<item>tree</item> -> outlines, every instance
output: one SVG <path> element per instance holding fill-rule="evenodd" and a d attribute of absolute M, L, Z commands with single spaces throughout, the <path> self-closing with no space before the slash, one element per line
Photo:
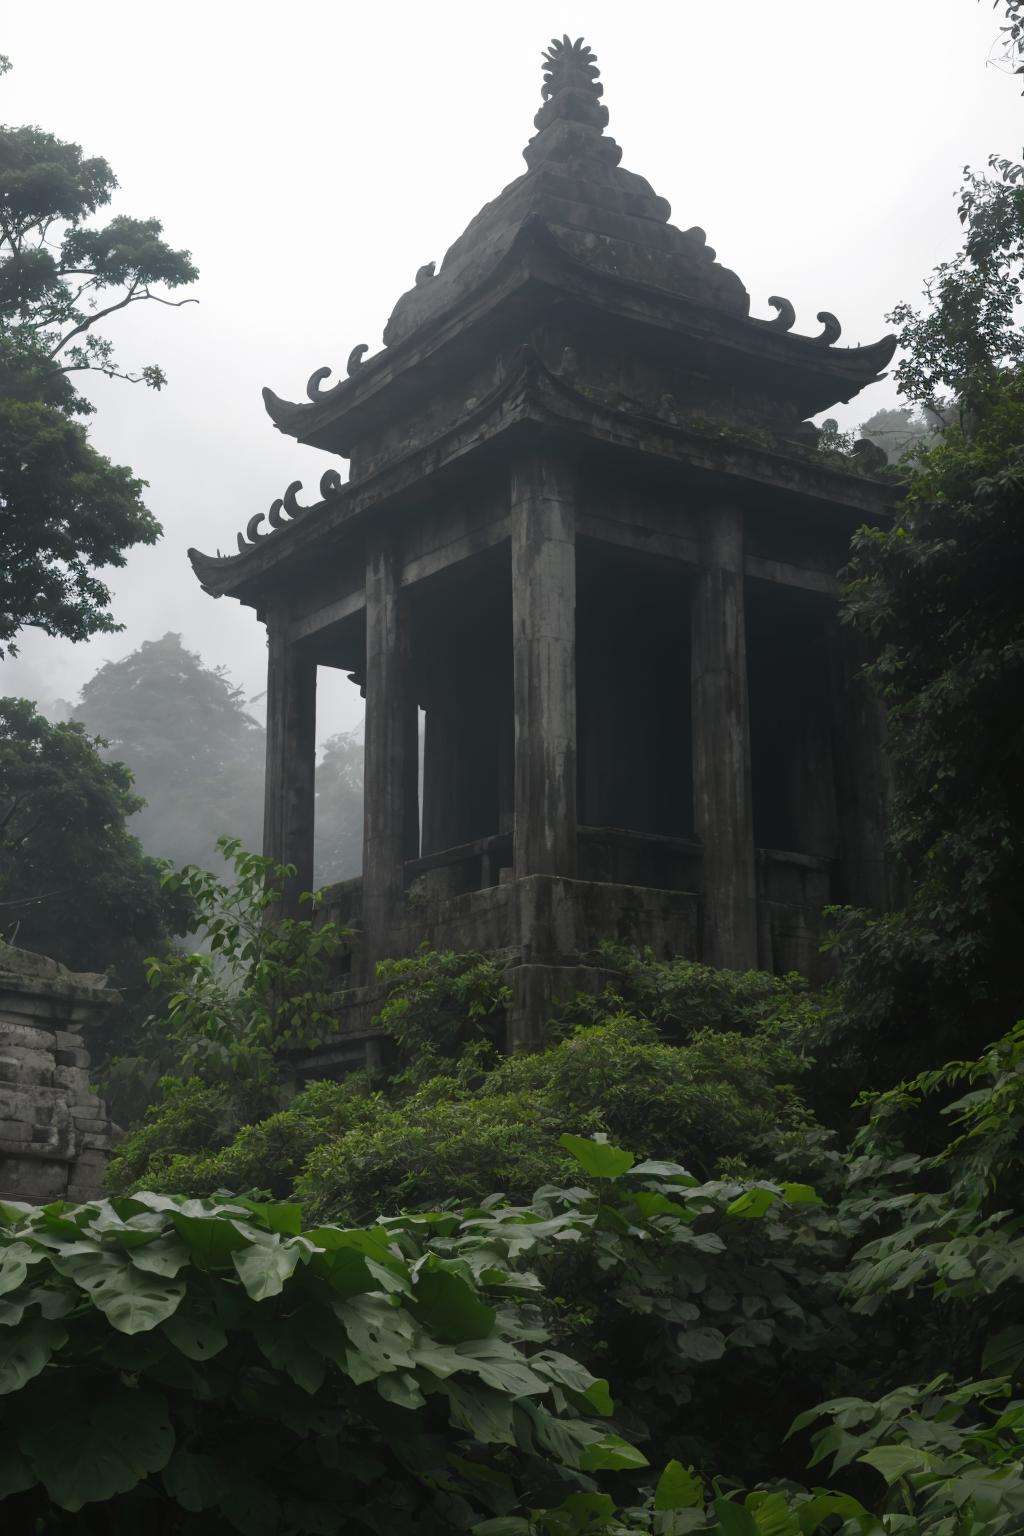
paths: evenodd
<path fill-rule="evenodd" d="M 95 571 L 124 564 L 124 552 L 138 543 L 154 543 L 161 530 L 141 500 L 143 482 L 96 451 L 78 419 L 95 409 L 75 387 L 72 376 L 93 372 L 161 388 L 167 379 L 155 363 L 130 372 L 116 363 L 111 340 L 98 329 L 109 316 L 141 302 L 180 305 L 160 292 L 192 283 L 198 275 L 189 254 L 165 243 L 159 221 L 118 216 L 96 228 L 86 222 L 110 201 L 117 184 L 109 163 L 37 127 L 0 127 L 0 507 L 3 513 L 0 571 L 0 655 L 16 650 L 15 637 L 28 624 L 76 641 L 117 627 L 109 612 L 110 593 Z"/>
<path fill-rule="evenodd" d="M 88 731 L 103 739 L 102 756 L 125 764 L 143 801 L 133 816 L 132 829 L 149 854 L 178 863 L 205 866 L 217 858 L 217 839 L 222 836 L 238 837 L 248 846 L 258 846 L 262 827 L 265 731 L 247 710 L 242 692 L 222 669 L 205 667 L 199 655 L 186 649 L 179 634 L 169 632 L 158 641 L 146 642 L 121 661 L 104 664 L 84 687 L 74 713 Z"/>
<path fill-rule="evenodd" d="M 883 450 L 891 464 L 898 464 L 915 450 L 933 445 L 942 426 L 938 418 L 929 415 L 927 410 L 918 411 L 911 407 L 896 407 L 878 410 L 857 429 L 857 436 L 865 438 Z"/>
<path fill-rule="evenodd" d="M 351 878 L 361 873 L 363 821 L 363 745 L 355 731 L 334 735 L 326 741 L 316 775 L 315 885 L 319 886 Z"/>
<path fill-rule="evenodd" d="M 190 905 L 185 897 L 162 887 L 160 869 L 128 831 L 125 823 L 140 807 L 125 766 L 104 762 L 81 724 L 50 725 L 26 699 L 0 699 L 0 927 L 7 940 L 44 953 L 78 970 L 111 972 L 117 982 L 129 986 L 141 983 L 143 958 L 185 927 Z"/>

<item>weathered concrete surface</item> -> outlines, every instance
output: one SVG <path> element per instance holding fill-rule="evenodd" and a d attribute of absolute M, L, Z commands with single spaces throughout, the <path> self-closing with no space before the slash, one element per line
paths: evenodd
<path fill-rule="evenodd" d="M 0 946 L 0 1197 L 42 1203 L 56 1199 L 85 1200 L 99 1194 L 114 1132 L 104 1102 L 91 1091 L 88 1052 L 81 1031 L 98 1023 L 118 1000 L 102 976 L 71 972 L 51 959 L 7 946 Z"/>
<path fill-rule="evenodd" d="M 511 538 L 515 747 L 514 869 L 517 878 L 540 873 L 573 877 L 577 863 L 577 792 L 575 642 L 576 629 L 575 508 L 576 477 L 570 465 L 541 449 L 523 459 L 513 470 L 511 494 Z"/>
<path fill-rule="evenodd" d="M 707 511 L 702 565 L 698 575 L 692 610 L 692 690 L 694 729 L 694 780 L 696 829 L 704 844 L 704 960 L 709 964 L 743 970 L 757 965 L 757 921 L 744 599 L 743 515 L 739 508 L 725 504 Z"/>

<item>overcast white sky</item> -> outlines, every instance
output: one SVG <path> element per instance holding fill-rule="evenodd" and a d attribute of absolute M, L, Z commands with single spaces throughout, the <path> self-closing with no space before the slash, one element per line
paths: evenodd
<path fill-rule="evenodd" d="M 224 664 L 251 695 L 264 688 L 264 634 L 251 611 L 201 593 L 185 557 L 186 547 L 233 549 L 236 530 L 298 477 L 312 489 L 328 460 L 276 433 L 262 409 L 261 385 L 301 400 L 307 375 L 323 363 L 338 368 L 358 341 L 378 350 L 383 323 L 421 264 L 439 258 L 477 210 L 518 173 L 540 93 L 540 52 L 553 32 L 584 35 L 596 51 L 622 161 L 670 200 L 678 226 L 702 225 L 721 260 L 742 278 L 760 315 L 771 292 L 792 298 L 799 330 L 814 332 L 819 308 L 837 313 L 849 344 L 871 342 L 887 330 L 883 315 L 898 299 L 918 297 L 925 273 L 959 243 L 954 197 L 962 165 L 984 167 L 989 151 L 1019 154 L 1023 119 L 1019 83 L 987 64 L 1001 17 L 986 0 L 631 0 L 402 3 L 187 1 L 161 8 L 103 0 L 84 23 L 80 4 L 8 7 L 1 44 L 15 68 L 0 84 L 0 121 L 36 123 L 110 160 L 122 186 L 113 211 L 162 218 L 170 241 L 190 248 L 200 269 L 199 304 L 177 311 L 142 305 L 110 325 L 123 364 L 162 363 L 171 381 L 163 393 L 98 380 L 93 441 L 150 482 L 149 503 L 166 530 L 157 547 L 135 553 L 111 581 L 123 633 L 76 646 L 25 633 L 20 660 L 0 663 L 0 693 L 72 698 L 97 667 L 174 628 L 210 664 Z M 321 735 L 356 723 L 362 711 L 355 689 L 321 677 Z M 896 398 L 888 380 L 838 416 L 848 426 Z"/>

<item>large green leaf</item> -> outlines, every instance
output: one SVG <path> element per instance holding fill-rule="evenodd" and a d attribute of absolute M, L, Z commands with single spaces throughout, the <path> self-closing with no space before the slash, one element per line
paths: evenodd
<path fill-rule="evenodd" d="M 196 1513 L 217 1507 L 222 1472 L 213 1458 L 204 1454 L 190 1452 L 178 1447 L 161 1474 L 168 1494 L 185 1510 Z"/>
<path fill-rule="evenodd" d="M 655 1490 L 654 1509 L 660 1511 L 673 1510 L 703 1506 L 703 1489 L 699 1478 L 694 1475 L 693 1471 L 675 1460 L 670 1460 L 662 1473 Z"/>
<path fill-rule="evenodd" d="M 465 1385 L 452 1379 L 445 1382 L 443 1389 L 449 1400 L 451 1421 L 467 1431 L 478 1440 L 487 1444 L 515 1445 L 515 1439 L 513 1424 L 513 1401 L 505 1394 L 497 1392 L 482 1385 Z"/>
<path fill-rule="evenodd" d="M 594 1177 L 616 1179 L 633 1168 L 636 1160 L 633 1154 L 604 1141 L 588 1139 L 565 1133 L 559 1139 L 559 1144 L 571 1153 L 586 1171 Z"/>
<path fill-rule="evenodd" d="M 584 1471 L 607 1470 L 611 1471 L 641 1468 L 649 1464 L 642 1452 L 619 1436 L 609 1433 L 583 1448 L 579 1464 Z"/>
<path fill-rule="evenodd" d="M 211 1314 L 201 1314 L 188 1305 L 180 1307 L 176 1313 L 162 1324 L 162 1331 L 187 1358 L 196 1361 L 204 1361 L 213 1357 L 226 1347 L 228 1340 L 224 1330 Z"/>
<path fill-rule="evenodd" d="M 905 1445 L 891 1445 L 877 1447 L 861 1454 L 857 1459 L 871 1466 L 880 1473 L 890 1485 L 909 1473 L 923 1471 L 929 1464 L 929 1457 L 924 1452 Z"/>
<path fill-rule="evenodd" d="M 301 1256 L 301 1249 L 296 1245 L 283 1245 L 279 1241 L 271 1244 L 256 1244 L 231 1253 L 233 1264 L 249 1296 L 256 1302 L 280 1294 L 286 1281 L 291 1277 Z"/>
<path fill-rule="evenodd" d="M 27 1277 L 29 1267 L 41 1261 L 44 1256 L 26 1243 L 19 1241 L 0 1248 L 0 1295 L 7 1294 L 21 1285 Z"/>
<path fill-rule="evenodd" d="M 169 1278 L 140 1271 L 128 1257 L 110 1250 L 104 1250 L 93 1254 L 61 1261 L 60 1270 L 90 1295 L 94 1305 L 105 1314 L 113 1327 L 124 1333 L 133 1334 L 155 1328 L 175 1312 L 185 1292 L 185 1281 L 179 1278 Z"/>
<path fill-rule="evenodd" d="M 726 1207 L 725 1216 L 736 1219 L 761 1219 L 776 1201 L 778 1197 L 774 1191 L 763 1188 L 752 1188 L 740 1195 Z"/>
<path fill-rule="evenodd" d="M 459 1343 L 455 1351 L 462 1363 L 461 1368 L 478 1376 L 486 1385 L 514 1396 L 531 1395 L 542 1395 L 550 1390 L 549 1382 L 531 1368 L 523 1356 L 505 1341 L 498 1337 Z"/>
<path fill-rule="evenodd" d="M 574 1393 L 584 1400 L 592 1411 L 602 1416 L 608 1416 L 614 1411 L 607 1380 L 595 1377 L 580 1363 L 556 1351 L 544 1350 L 530 1357 L 531 1368 L 543 1376 Z"/>
<path fill-rule="evenodd" d="M 35 1474 L 22 1454 L 14 1445 L 0 1445 L 0 1502 L 33 1486 L 37 1480 Z"/>
<path fill-rule="evenodd" d="M 146 1272 L 173 1278 L 191 1262 L 190 1250 L 175 1232 L 166 1232 L 151 1243 L 131 1249 L 131 1258 L 134 1266 Z"/>
<path fill-rule="evenodd" d="M 55 1351 L 67 1342 L 68 1335 L 60 1323 L 39 1318 L 23 1326 L 0 1333 L 0 1396 L 18 1391 L 45 1368 Z"/>
<path fill-rule="evenodd" d="M 758 1529 L 753 1515 L 748 1509 L 727 1498 L 719 1497 L 713 1502 L 718 1523 L 717 1530 L 721 1531 L 721 1536 L 759 1536 Z"/>
<path fill-rule="evenodd" d="M 745 1502 L 747 1507 L 753 1515 L 759 1536 L 802 1536 L 796 1513 L 783 1493 L 779 1491 L 770 1492 L 759 1490 L 748 1495 Z"/>
<path fill-rule="evenodd" d="M 719 1359 L 725 1353 L 725 1340 L 723 1335 L 718 1329 L 710 1327 L 683 1330 L 677 1334 L 677 1349 L 680 1355 L 691 1360 L 705 1362 Z"/>
<path fill-rule="evenodd" d="M 463 1272 L 464 1266 L 429 1255 L 418 1267 L 415 1276 L 413 1311 L 441 1339 L 448 1342 L 459 1342 L 486 1337 L 494 1331 L 495 1310 L 481 1300 L 471 1282 Z"/>
<path fill-rule="evenodd" d="M 109 1500 L 134 1488 L 143 1478 L 166 1467 L 174 1446 L 174 1434 L 163 1397 L 146 1390 L 113 1385 L 91 1392 L 88 1401 L 72 1397 L 59 1417 L 46 1416 L 18 1434 L 19 1445 L 54 1503 L 73 1513 L 89 1503 Z"/>
<path fill-rule="evenodd" d="M 249 1209 L 269 1231 L 287 1236 L 298 1235 L 302 1232 L 302 1206 L 296 1203 L 276 1202 L 260 1202 L 241 1197 L 237 1203 Z"/>
<path fill-rule="evenodd" d="M 345 1330 L 351 1346 L 347 1352 L 345 1370 L 358 1385 L 391 1371 L 414 1368 L 415 1363 L 411 1348 L 415 1327 L 412 1319 L 380 1298 L 373 1296 L 360 1296 L 349 1300 L 335 1303 L 335 1313 Z"/>
<path fill-rule="evenodd" d="M 214 1269 L 226 1265 L 236 1250 L 247 1248 L 251 1241 L 232 1220 L 211 1215 L 191 1215 L 175 1212 L 172 1217 L 173 1225 L 187 1247 L 194 1261 L 202 1267 Z"/>
<path fill-rule="evenodd" d="M 1016 1324 L 1002 1331 L 988 1340 L 985 1346 L 983 1357 L 983 1368 L 986 1373 L 994 1376 L 999 1375 L 1016 1376 L 1024 1362 L 1024 1325 Z"/>

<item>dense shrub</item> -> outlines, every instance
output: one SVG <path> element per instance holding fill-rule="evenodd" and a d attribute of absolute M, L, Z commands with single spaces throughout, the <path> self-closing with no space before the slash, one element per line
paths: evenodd
<path fill-rule="evenodd" d="M 703 1175 L 719 1167 L 763 1168 L 769 1142 L 781 1130 L 793 1131 L 813 1125 L 793 1084 L 805 1065 L 788 1046 L 768 1037 L 700 1029 L 686 1045 L 669 1045 L 651 1023 L 623 1014 L 578 1030 L 541 1053 L 507 1058 L 479 1049 L 405 1095 L 372 1090 L 363 1078 L 309 1087 L 286 1108 L 231 1135 L 232 1112 L 223 1086 L 171 1083 L 163 1107 L 125 1140 L 111 1166 L 111 1187 L 125 1190 L 140 1182 L 156 1188 L 201 1192 L 253 1183 L 284 1194 L 292 1187 L 317 1215 L 362 1220 L 371 1213 L 445 1201 L 480 1198 L 497 1188 L 524 1199 L 537 1185 L 566 1176 L 567 1160 L 557 1147 L 557 1135 L 567 1125 L 580 1132 L 605 1132 L 653 1156 L 676 1158 Z"/>

